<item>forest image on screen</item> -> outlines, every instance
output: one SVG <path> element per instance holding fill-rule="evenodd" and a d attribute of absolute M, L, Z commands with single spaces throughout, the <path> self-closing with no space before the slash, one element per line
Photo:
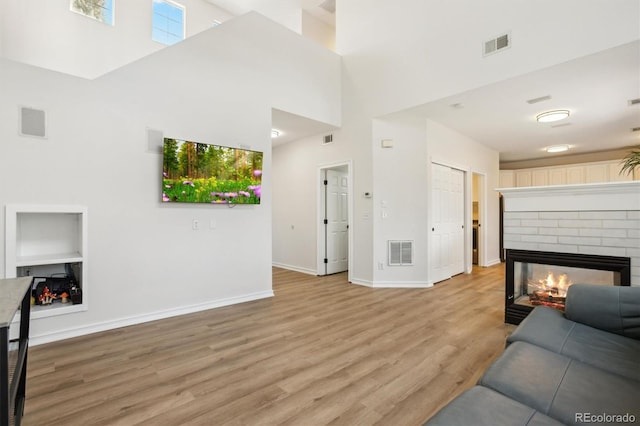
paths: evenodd
<path fill-rule="evenodd" d="M 162 198 L 163 202 L 210 203 L 215 204 L 259 204 L 261 197 L 261 185 L 263 153 L 261 152 L 187 141 L 178 139 L 164 138 L 163 161 L 163 179 Z"/>

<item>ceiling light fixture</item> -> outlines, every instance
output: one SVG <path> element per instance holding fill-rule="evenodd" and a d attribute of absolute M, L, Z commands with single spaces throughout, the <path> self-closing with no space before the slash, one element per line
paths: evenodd
<path fill-rule="evenodd" d="M 569 145 L 565 145 L 557 145 L 551 146 L 546 148 L 546 152 L 549 153 L 555 153 L 564 152 L 568 150 L 569 149 Z"/>
<path fill-rule="evenodd" d="M 555 110 L 551 111 L 547 111 L 537 115 L 536 118 L 537 122 L 545 123 L 558 121 L 569 117 L 570 113 L 568 110 Z"/>
<path fill-rule="evenodd" d="M 281 135 L 280 131 L 276 130 L 277 129 L 272 129 L 271 132 L 271 136 L 272 138 L 276 138 Z"/>

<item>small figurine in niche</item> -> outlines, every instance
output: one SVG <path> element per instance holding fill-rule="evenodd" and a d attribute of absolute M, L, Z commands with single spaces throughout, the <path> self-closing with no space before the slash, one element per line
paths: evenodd
<path fill-rule="evenodd" d="M 67 292 L 63 292 L 60 296 L 61 303 L 68 303 L 69 301 L 69 294 Z"/>
<path fill-rule="evenodd" d="M 42 293 L 38 298 L 39 302 L 43 305 L 51 304 L 57 297 L 56 293 L 51 293 L 51 292 L 48 287 L 45 286 Z"/>

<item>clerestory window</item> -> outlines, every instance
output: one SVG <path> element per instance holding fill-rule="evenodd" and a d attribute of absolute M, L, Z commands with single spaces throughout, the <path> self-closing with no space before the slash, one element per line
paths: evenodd
<path fill-rule="evenodd" d="M 152 40 L 168 45 L 171 45 L 183 40 L 185 31 L 185 9 L 182 5 L 166 0 L 153 0 L 152 36 Z"/>
<path fill-rule="evenodd" d="M 114 25 L 114 0 L 71 0 L 70 5 L 71 11 L 81 14 L 107 24 L 110 25 Z"/>

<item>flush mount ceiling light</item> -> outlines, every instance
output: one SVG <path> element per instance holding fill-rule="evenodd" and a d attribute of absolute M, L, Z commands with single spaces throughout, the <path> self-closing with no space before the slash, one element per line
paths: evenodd
<path fill-rule="evenodd" d="M 570 113 L 568 110 L 554 110 L 552 111 L 548 111 L 537 115 L 536 118 L 537 122 L 545 123 L 558 121 L 569 117 Z"/>
<path fill-rule="evenodd" d="M 271 136 L 272 138 L 276 138 L 281 135 L 280 131 L 276 130 L 277 129 L 272 129 L 271 132 Z"/>
<path fill-rule="evenodd" d="M 569 145 L 565 145 L 557 145 L 551 146 L 546 148 L 546 152 L 549 153 L 555 153 L 564 152 L 568 150 L 569 149 Z"/>

